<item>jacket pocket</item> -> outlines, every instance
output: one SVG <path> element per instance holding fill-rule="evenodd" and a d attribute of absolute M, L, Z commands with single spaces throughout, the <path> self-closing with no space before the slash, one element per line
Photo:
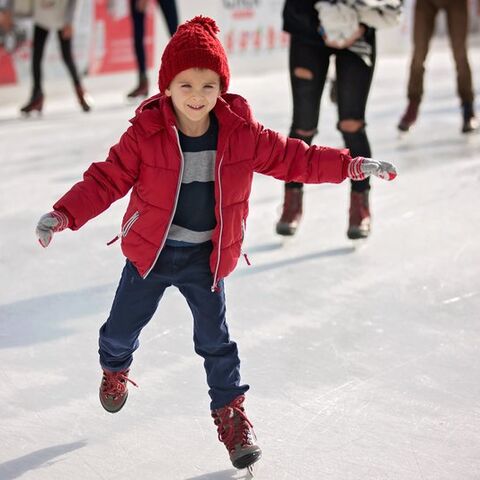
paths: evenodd
<path fill-rule="evenodd" d="M 124 224 L 122 227 L 121 231 L 121 235 L 124 239 L 127 236 L 134 223 L 139 219 L 140 214 L 137 210 Z"/>

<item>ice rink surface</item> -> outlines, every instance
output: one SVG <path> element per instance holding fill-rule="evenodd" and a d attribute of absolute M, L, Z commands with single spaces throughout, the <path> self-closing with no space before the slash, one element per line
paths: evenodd
<path fill-rule="evenodd" d="M 245 247 L 253 266 L 240 262 L 235 273 L 226 281 L 230 330 L 241 351 L 243 380 L 251 385 L 246 406 L 264 453 L 256 478 L 274 480 L 479 480 L 480 471 L 480 135 L 462 136 L 452 59 L 449 50 L 437 47 L 429 58 L 425 97 L 417 127 L 406 139 L 398 140 L 395 126 L 405 105 L 407 57 L 380 57 L 367 113 L 368 129 L 375 158 L 395 162 L 400 174 L 390 185 L 374 179 L 372 193 L 373 231 L 369 241 L 356 246 L 345 238 L 349 184 L 307 186 L 305 216 L 297 237 L 285 244 L 274 232 L 284 188 L 280 182 L 261 176 L 255 178 Z M 0 480 L 144 480 L 225 480 L 246 478 L 245 472 L 234 470 L 212 424 L 201 358 L 193 352 L 191 315 L 180 293 L 169 289 L 152 321 L 144 331 L 130 376 L 141 386 L 132 389 L 125 409 L 113 416 L 102 410 L 98 400 L 97 330 L 106 319 L 124 261 L 118 245 L 104 245 L 117 233 L 126 201 L 122 201 L 78 231 L 58 234 L 47 251 L 40 248 L 33 233 L 37 221 L 93 161 L 101 160 L 126 127 L 134 109 L 122 99 L 132 77 L 119 77 L 107 87 L 88 80 L 97 107 L 88 115 L 81 113 L 70 95 L 57 97 L 50 87 L 43 119 L 18 120 L 17 109 L 27 95 L 0 108 L 1 179 L 0 236 Z M 248 98 L 259 121 L 286 134 L 290 123 L 291 102 L 287 74 L 283 71 L 233 79 L 231 90 Z M 341 147 L 334 107 L 325 95 L 316 143 Z M 480 47 L 470 50 L 475 83 L 480 86 Z"/>

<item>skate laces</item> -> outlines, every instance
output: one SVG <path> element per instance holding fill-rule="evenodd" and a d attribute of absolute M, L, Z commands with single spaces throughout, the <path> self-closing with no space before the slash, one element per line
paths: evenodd
<path fill-rule="evenodd" d="M 114 399 L 122 395 L 126 392 L 127 388 L 127 382 L 129 382 L 136 387 L 139 387 L 135 382 L 128 377 L 129 370 L 127 370 L 116 372 L 104 371 L 102 386 L 101 390 L 103 395 L 113 397 Z"/>
<path fill-rule="evenodd" d="M 235 446 L 239 444 L 242 446 L 252 444 L 251 432 L 252 424 L 247 417 L 243 408 L 244 396 L 239 396 L 228 405 L 215 411 L 213 415 L 217 426 L 218 438 L 227 448 L 231 452 L 235 450 Z"/>

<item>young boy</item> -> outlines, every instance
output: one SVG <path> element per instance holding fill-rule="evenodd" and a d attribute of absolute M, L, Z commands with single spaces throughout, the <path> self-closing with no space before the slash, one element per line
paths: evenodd
<path fill-rule="evenodd" d="M 230 339 L 225 314 L 224 278 L 233 271 L 241 253 L 253 173 L 258 172 L 283 180 L 307 183 L 340 182 L 347 178 L 362 179 L 371 174 L 391 180 L 396 176 L 395 168 L 390 164 L 360 157 L 352 159 L 347 151 L 315 146 L 309 147 L 300 140 L 285 137 L 265 128 L 254 120 L 246 100 L 237 95 L 228 94 L 229 72 L 226 54 L 217 37 L 218 29 L 213 19 L 199 16 L 180 26 L 163 53 L 159 76 L 160 93 L 141 104 L 130 126 L 110 152 L 106 161 L 92 164 L 79 182 L 53 206 L 53 211 L 41 217 L 36 232 L 42 246 L 47 247 L 54 233 L 67 228 L 76 230 L 133 189 L 121 229 L 122 250 L 127 259 L 109 317 L 100 330 L 99 351 L 103 375 L 99 393 L 102 406 L 110 413 L 118 412 L 126 402 L 128 376 L 133 353 L 139 346 L 139 333 L 152 317 L 166 288 L 175 285 L 186 299 L 193 315 L 195 351 L 204 358 L 212 412 L 219 438 L 228 449 L 231 461 L 236 468 L 248 467 L 260 458 L 261 452 L 243 406 L 244 395 L 250 386 L 240 383 L 239 360 L 236 344 Z"/>

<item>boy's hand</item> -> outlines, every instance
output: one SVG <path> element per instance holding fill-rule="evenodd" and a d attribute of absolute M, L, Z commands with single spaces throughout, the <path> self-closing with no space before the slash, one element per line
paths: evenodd
<path fill-rule="evenodd" d="M 391 163 L 374 160 L 370 158 L 360 157 L 356 157 L 348 164 L 347 177 L 353 180 L 362 180 L 371 175 L 374 175 L 385 180 L 390 181 L 394 179 L 397 175 L 396 168 Z"/>
<path fill-rule="evenodd" d="M 54 233 L 59 232 L 69 227 L 69 218 L 64 212 L 60 211 L 52 211 L 42 216 L 39 221 L 36 228 L 36 234 L 40 244 L 45 248 L 48 246 L 52 239 Z"/>

